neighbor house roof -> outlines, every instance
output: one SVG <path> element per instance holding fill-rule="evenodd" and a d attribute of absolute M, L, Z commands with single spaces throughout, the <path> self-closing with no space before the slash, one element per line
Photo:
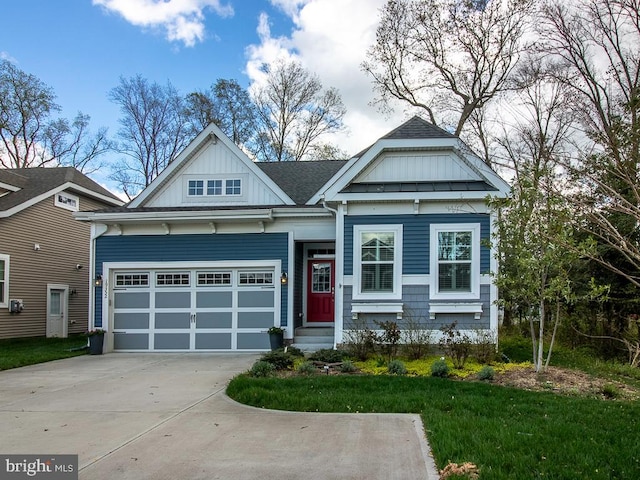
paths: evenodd
<path fill-rule="evenodd" d="M 58 167 L 56 168 L 38 168 L 0 169 L 0 182 L 13 187 L 10 192 L 0 197 L 0 216 L 8 216 L 20 210 L 22 206 L 27 206 L 42 199 L 47 196 L 62 190 L 68 190 L 83 194 L 102 201 L 111 205 L 122 205 L 122 201 L 112 193 L 72 167 Z"/>

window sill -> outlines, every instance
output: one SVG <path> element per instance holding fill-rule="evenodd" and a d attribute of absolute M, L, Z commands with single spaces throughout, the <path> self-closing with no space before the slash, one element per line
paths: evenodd
<path fill-rule="evenodd" d="M 352 303 L 352 319 L 357 319 L 359 313 L 395 313 L 398 320 L 402 319 L 403 309 L 403 303 Z"/>
<path fill-rule="evenodd" d="M 436 318 L 436 314 L 445 313 L 474 313 L 474 319 L 479 320 L 483 311 L 483 307 L 482 303 L 430 303 L 429 309 L 430 319 L 434 320 Z"/>

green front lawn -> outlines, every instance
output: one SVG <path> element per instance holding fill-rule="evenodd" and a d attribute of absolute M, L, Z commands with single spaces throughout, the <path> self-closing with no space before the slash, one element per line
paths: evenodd
<path fill-rule="evenodd" d="M 73 350 L 87 345 L 87 338 L 83 335 L 74 335 L 67 338 L 50 338 L 40 337 L 9 339 L 0 340 L 0 370 L 4 370 L 65 358 L 87 354 L 87 349 Z"/>
<path fill-rule="evenodd" d="M 241 375 L 231 381 L 227 394 L 239 402 L 259 407 L 284 410 L 318 412 L 413 412 L 421 414 L 437 465 L 442 469 L 448 462 L 472 462 L 479 466 L 481 479 L 640 479 L 640 402 L 607 401 L 589 398 L 562 396 L 545 392 L 532 392 L 482 383 L 457 381 L 430 377 L 362 376 L 323 376 L 276 378 L 257 378 Z"/>

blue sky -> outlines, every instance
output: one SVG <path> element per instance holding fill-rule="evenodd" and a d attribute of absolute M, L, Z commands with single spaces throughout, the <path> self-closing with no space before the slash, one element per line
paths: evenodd
<path fill-rule="evenodd" d="M 359 68 L 368 47 L 374 40 L 379 8 L 385 0 L 61 0 L 5 0 L 2 5 L 3 27 L 0 31 L 0 57 L 11 60 L 21 69 L 36 76 L 53 89 L 62 108 L 61 116 L 72 118 L 79 110 L 91 116 L 91 128 L 108 127 L 110 135 L 115 135 L 118 127 L 119 108 L 108 100 L 108 92 L 118 84 L 120 76 L 129 77 L 139 74 L 151 81 L 163 83 L 168 80 L 183 94 L 208 87 L 219 78 L 233 78 L 246 87 L 259 80 L 257 66 L 280 57 L 295 57 L 319 76 L 324 85 L 339 88 L 348 111 L 345 131 L 330 139 L 352 154 L 365 147 L 396 126 L 406 117 L 400 108 L 390 119 L 369 105 L 373 98 L 370 80 Z"/>

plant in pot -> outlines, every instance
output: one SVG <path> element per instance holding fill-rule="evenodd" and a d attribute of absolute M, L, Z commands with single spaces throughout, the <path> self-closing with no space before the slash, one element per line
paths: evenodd
<path fill-rule="evenodd" d="M 89 340 L 89 353 L 92 355 L 99 355 L 103 353 L 104 337 L 106 331 L 100 328 L 96 328 L 85 332 Z"/>
<path fill-rule="evenodd" d="M 268 329 L 269 338 L 270 342 L 270 346 L 272 350 L 276 350 L 282 348 L 283 344 L 284 336 L 284 329 L 274 326 Z"/>

